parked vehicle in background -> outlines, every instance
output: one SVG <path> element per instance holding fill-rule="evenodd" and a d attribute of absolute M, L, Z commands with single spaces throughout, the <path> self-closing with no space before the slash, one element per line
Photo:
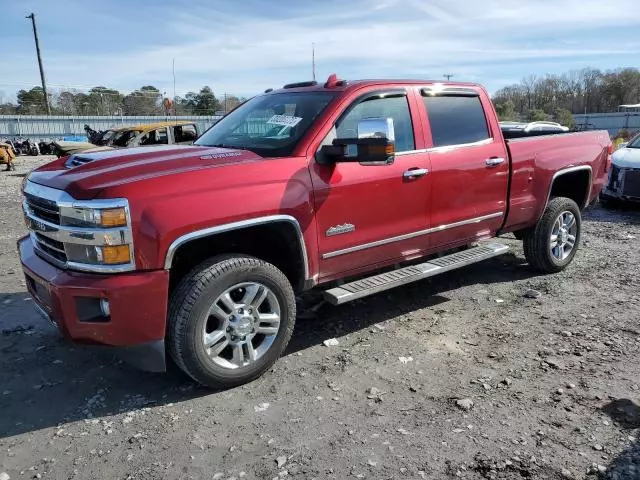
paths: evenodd
<path fill-rule="evenodd" d="M 41 155 L 55 155 L 57 150 L 56 149 L 55 143 L 51 141 L 39 141 L 38 145 L 40 152 Z"/>
<path fill-rule="evenodd" d="M 99 151 L 117 148 L 158 145 L 183 144 L 187 145 L 193 143 L 199 135 L 196 123 L 185 121 L 168 121 L 148 124 L 115 128 L 104 132 L 97 132 L 92 138 L 99 139 L 99 146 L 89 142 L 56 142 L 59 157 L 90 151 Z"/>
<path fill-rule="evenodd" d="M 640 202 L 640 134 L 638 134 L 626 144 L 622 144 L 612 155 L 612 165 L 609 174 L 608 180 L 600 196 L 601 203 L 606 206 L 612 206 L 617 202 Z"/>
<path fill-rule="evenodd" d="M 321 289 L 328 302 L 341 304 L 503 254 L 509 249 L 493 238 L 510 231 L 523 240 L 525 256 L 533 269 L 545 273 L 560 272 L 570 264 L 580 245 L 582 210 L 597 198 L 606 178 L 612 147 L 606 130 L 505 140 L 489 95 L 481 85 L 410 80 L 339 81 L 334 74 L 322 86 L 314 82 L 295 83 L 250 99 L 214 125 L 191 146 L 178 148 L 171 145 L 87 153 L 60 159 L 31 172 L 24 184 L 24 210 L 31 234 L 18 242 L 27 286 L 38 307 L 66 336 L 78 342 L 113 346 L 144 369 L 165 370 L 165 349 L 184 372 L 202 384 L 216 387 L 237 385 L 257 378 L 275 362 L 289 342 L 296 318 L 296 294 L 313 288 Z"/>
<path fill-rule="evenodd" d="M 525 137 L 525 136 L 548 135 L 558 133 L 565 133 L 570 131 L 569 127 L 567 127 L 555 122 L 539 121 L 535 122 L 524 123 L 518 122 L 500 122 L 500 126 L 504 136 L 506 139 Z"/>
<path fill-rule="evenodd" d="M 15 170 L 15 166 L 13 165 L 16 154 L 13 148 L 12 144 L 5 142 L 0 142 L 0 164 L 6 165 L 6 171 L 10 171 Z"/>

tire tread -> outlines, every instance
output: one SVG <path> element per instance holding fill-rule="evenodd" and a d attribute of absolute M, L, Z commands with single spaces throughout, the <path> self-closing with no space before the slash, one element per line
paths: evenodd
<path fill-rule="evenodd" d="M 549 201 L 542 216 L 534 227 L 524 235 L 523 242 L 523 247 L 525 256 L 531 267 L 539 272 L 548 273 L 555 273 L 564 270 L 571 262 L 578 248 L 581 234 L 581 220 L 580 209 L 573 199 L 562 197 L 555 197 Z M 546 231 L 549 227 L 551 223 L 555 222 L 559 214 L 565 210 L 570 211 L 576 215 L 576 220 L 578 223 L 578 232 L 576 238 L 576 243 L 570 260 L 561 266 L 552 261 L 548 247 L 549 241 Z"/>
<path fill-rule="evenodd" d="M 171 296 L 169 308 L 167 335 L 167 343 L 170 356 L 184 372 L 197 382 L 210 387 L 221 387 L 220 382 L 212 382 L 210 375 L 193 366 L 197 363 L 193 349 L 189 348 L 187 330 L 191 317 L 191 312 L 209 284 L 218 278 L 226 274 L 245 269 L 253 270 L 258 269 L 265 270 L 272 279 L 282 287 L 283 293 L 287 298 L 289 310 L 286 314 L 291 316 L 287 324 L 287 329 L 281 333 L 285 338 L 283 343 L 282 350 L 286 347 L 292 334 L 295 321 L 295 297 L 291 286 L 286 276 L 274 265 L 253 257 L 234 255 L 223 255 L 210 258 L 197 266 L 181 280 Z M 282 352 L 275 356 L 263 367 L 248 377 L 244 377 L 237 381 L 224 379 L 225 386 L 232 386 L 252 381 L 273 365 Z"/>

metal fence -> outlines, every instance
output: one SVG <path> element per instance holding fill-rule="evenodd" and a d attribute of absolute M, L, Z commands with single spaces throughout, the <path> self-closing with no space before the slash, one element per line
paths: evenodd
<path fill-rule="evenodd" d="M 17 116 L 13 115 L 9 116 L 0 115 L 0 138 L 5 137 L 12 138 L 17 137 L 28 138 L 34 140 L 59 140 L 65 137 L 80 136 L 85 136 L 84 126 L 88 125 L 95 130 L 105 130 L 116 127 L 154 123 L 164 121 L 192 121 L 197 124 L 199 131 L 202 132 L 218 121 L 222 116 L 179 116 L 175 117 L 153 116 Z"/>
<path fill-rule="evenodd" d="M 85 136 L 84 126 L 88 125 L 95 130 L 105 130 L 116 127 L 133 125 L 154 123 L 162 121 L 192 121 L 197 124 L 199 131 L 202 132 L 218 121 L 222 116 L 179 116 L 175 117 L 153 116 L 18 116 L 12 115 L 6 116 L 0 115 L 0 138 L 11 138 L 20 137 L 35 140 L 59 140 L 65 137 L 80 136 Z M 640 131 L 640 112 L 631 111 L 629 112 L 620 112 L 589 114 L 575 114 L 574 119 L 578 130 L 606 130 L 613 135 L 624 129 L 633 132 Z M 263 134 L 270 125 L 266 124 L 266 119 L 251 119 L 248 123 L 246 134 Z"/>
<path fill-rule="evenodd" d="M 585 114 L 577 114 L 573 116 L 576 124 L 576 128 L 580 130 L 607 130 L 612 136 L 623 130 L 628 130 L 630 133 L 640 131 L 640 112 L 613 112 L 609 113 Z"/>

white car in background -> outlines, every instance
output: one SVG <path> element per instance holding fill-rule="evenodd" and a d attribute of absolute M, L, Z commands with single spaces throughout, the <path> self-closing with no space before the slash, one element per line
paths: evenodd
<path fill-rule="evenodd" d="M 612 156 L 612 163 L 609 174 L 608 181 L 600 195 L 600 199 L 603 204 L 611 204 L 614 200 L 623 201 L 627 201 L 640 202 L 640 133 L 625 145 L 614 152 Z"/>
<path fill-rule="evenodd" d="M 504 121 L 499 123 L 504 137 L 510 139 L 531 136 L 556 134 L 569 132 L 570 128 L 555 122 L 542 121 L 530 122 L 529 123 Z"/>

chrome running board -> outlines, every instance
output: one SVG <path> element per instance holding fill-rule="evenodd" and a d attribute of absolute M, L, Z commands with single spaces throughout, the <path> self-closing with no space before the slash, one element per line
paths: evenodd
<path fill-rule="evenodd" d="M 324 296 L 327 301 L 335 305 L 341 304 L 393 288 L 440 274 L 491 258 L 505 253 L 509 250 L 508 246 L 498 243 L 489 243 L 430 260 L 424 263 L 405 267 L 358 280 L 325 291 Z"/>

